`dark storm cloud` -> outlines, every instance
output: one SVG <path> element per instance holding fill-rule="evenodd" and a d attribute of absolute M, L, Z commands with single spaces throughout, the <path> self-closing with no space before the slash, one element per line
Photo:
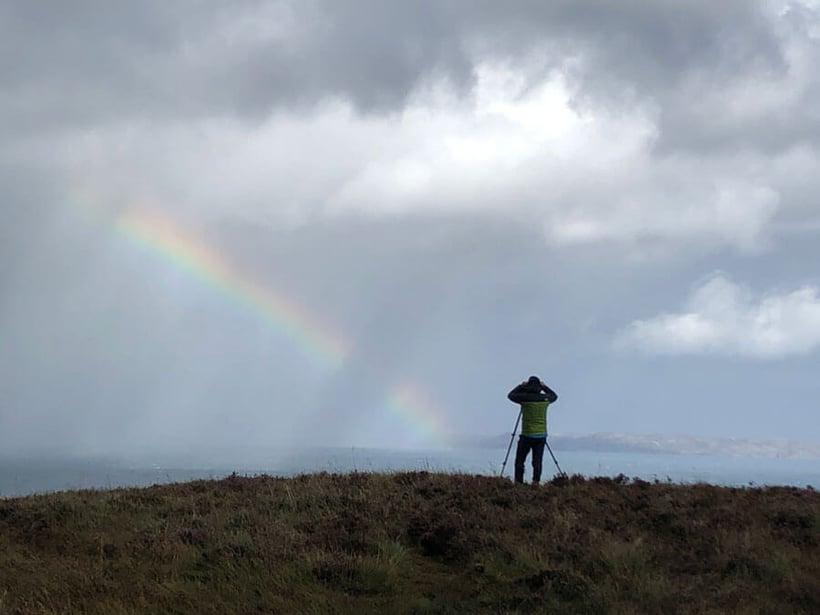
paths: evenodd
<path fill-rule="evenodd" d="M 121 5 L 88 0 L 58 7 L 20 2 L 0 6 L 0 42 L 3 60 L 0 73 L 5 92 L 0 100 L 4 127 L 29 130 L 35 127 L 69 124 L 86 125 L 101 121 L 221 114 L 257 115 L 281 106 L 313 104 L 328 96 L 347 97 L 363 108 L 399 109 L 420 77 L 439 64 L 445 65 L 448 73 L 469 73 L 469 64 L 458 48 L 459 42 L 430 7 L 377 3 L 356 3 L 342 7 L 336 4 L 257 2 L 229 6 L 216 2 L 147 3 Z"/>
<path fill-rule="evenodd" d="M 723 117 L 726 103 L 719 96 L 705 110 L 700 95 L 712 88 L 719 92 L 744 79 L 769 81 L 771 87 L 791 87 L 784 81 L 796 70 L 788 49 L 817 58 L 817 42 L 806 25 L 818 16 L 807 8 L 794 8 L 782 18 L 765 13 L 758 3 L 741 0 L 719 2 L 660 2 L 522 1 L 511 3 L 425 0 L 412 3 L 375 1 L 254 2 L 228 5 L 217 2 L 148 2 L 123 4 L 89 0 L 56 6 L 25 2 L 4 3 L 0 11 L 1 76 L 4 93 L 0 99 L 3 129 L 39 130 L 50 125 L 89 125 L 100 121 L 221 115 L 256 118 L 282 107 L 304 109 L 331 96 L 346 98 L 364 113 L 401 110 L 419 84 L 441 77 L 467 95 L 479 61 L 505 61 L 529 71 L 533 80 L 556 66 L 569 75 L 577 104 L 610 107 L 637 101 L 658 106 L 662 146 L 710 147 L 735 141 L 772 147 L 805 138 L 806 121 L 816 128 L 818 117 L 805 102 L 817 91 L 817 76 L 800 85 L 787 109 L 767 110 L 740 119 Z"/>

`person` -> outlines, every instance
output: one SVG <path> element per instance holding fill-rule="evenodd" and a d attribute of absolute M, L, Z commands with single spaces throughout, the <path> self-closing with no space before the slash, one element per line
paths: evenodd
<path fill-rule="evenodd" d="M 523 483 L 525 462 L 528 455 L 532 452 L 532 484 L 538 484 L 542 475 L 543 456 L 547 435 L 547 407 L 558 399 L 558 395 L 536 376 L 531 376 L 528 380 L 518 385 L 508 393 L 508 400 L 520 405 L 522 424 L 521 434 L 518 441 L 514 466 L 515 482 Z"/>

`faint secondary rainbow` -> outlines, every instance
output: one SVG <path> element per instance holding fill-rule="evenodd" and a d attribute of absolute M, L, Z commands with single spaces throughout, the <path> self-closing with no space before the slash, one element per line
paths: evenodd
<path fill-rule="evenodd" d="M 350 353 L 350 346 L 346 339 L 320 323 L 317 317 L 292 300 L 238 270 L 221 254 L 191 232 L 186 230 L 168 215 L 152 209 L 132 208 L 121 215 L 116 222 L 119 231 L 136 244 L 226 297 L 233 303 L 256 314 L 276 330 L 291 340 L 302 353 L 315 362 L 334 368 L 342 367 Z M 446 445 L 447 430 L 442 413 L 424 392 L 413 383 L 405 382 L 386 391 L 388 408 L 417 434 L 439 445 Z"/>
<path fill-rule="evenodd" d="M 439 445 L 447 445 L 447 439 L 448 431 L 442 418 L 442 414 L 425 393 L 412 383 L 407 382 L 395 387 L 391 390 L 388 402 L 390 410 L 398 414 L 414 431 L 428 435 Z"/>
<path fill-rule="evenodd" d="M 190 233 L 185 231 L 168 216 L 155 211 L 132 209 L 118 219 L 118 228 L 133 241 L 227 297 L 233 302 L 255 313 L 292 341 L 306 355 L 315 361 L 337 367 L 343 363 L 348 353 L 348 344 L 339 336 L 334 334 L 321 325 L 316 317 L 283 295 L 259 283 L 238 271 L 218 252 Z"/>

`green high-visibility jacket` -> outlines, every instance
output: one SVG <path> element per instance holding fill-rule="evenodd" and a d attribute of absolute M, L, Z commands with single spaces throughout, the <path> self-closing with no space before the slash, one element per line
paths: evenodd
<path fill-rule="evenodd" d="M 535 437 L 547 437 L 547 410 L 550 404 L 557 400 L 557 394 L 544 384 L 534 386 L 524 382 L 513 389 L 508 395 L 509 400 L 520 405 L 522 417 L 522 426 L 521 435 Z"/>
<path fill-rule="evenodd" d="M 521 403 L 522 423 L 521 434 L 528 436 L 546 436 L 547 432 L 547 409 L 550 403 L 546 401 L 539 401 L 537 402 L 525 402 Z"/>

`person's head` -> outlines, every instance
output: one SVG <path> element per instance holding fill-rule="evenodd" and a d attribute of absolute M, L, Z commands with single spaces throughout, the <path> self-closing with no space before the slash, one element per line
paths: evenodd
<path fill-rule="evenodd" d="M 539 377 L 533 375 L 529 378 L 527 382 L 530 387 L 541 387 L 541 381 Z"/>

